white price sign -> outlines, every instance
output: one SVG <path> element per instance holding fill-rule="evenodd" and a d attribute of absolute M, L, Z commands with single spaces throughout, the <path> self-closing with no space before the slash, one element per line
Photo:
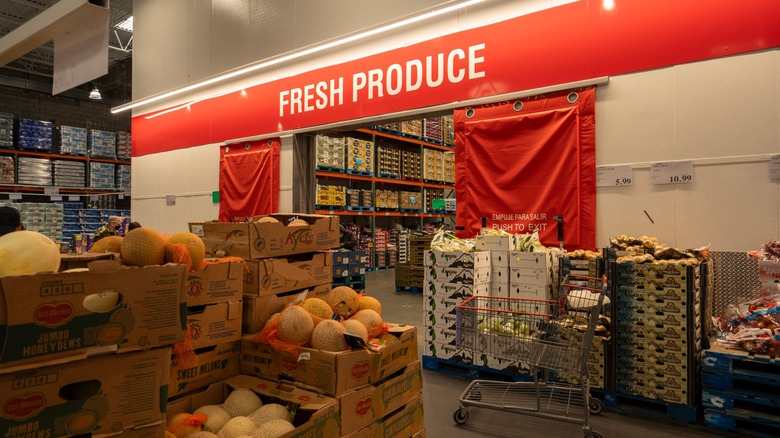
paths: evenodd
<path fill-rule="evenodd" d="M 683 161 L 655 162 L 651 164 L 651 184 L 684 184 L 694 182 L 693 163 L 691 160 L 685 160 Z"/>
<path fill-rule="evenodd" d="M 770 156 L 769 162 L 770 174 L 770 179 L 775 180 L 780 179 L 780 154 L 774 154 Z"/>
<path fill-rule="evenodd" d="M 628 186 L 632 185 L 632 165 L 620 165 L 616 166 L 596 166 L 596 183 L 597 187 L 611 187 Z"/>
<path fill-rule="evenodd" d="M 22 198 L 22 194 L 15 193 L 11 193 L 10 195 L 9 193 L 9 200 L 21 200 Z"/>
<path fill-rule="evenodd" d="M 44 189 L 44 195 L 58 195 L 59 193 L 59 188 L 55 186 L 45 186 Z"/>
<path fill-rule="evenodd" d="M 76 201 L 76 202 L 80 201 L 80 196 L 68 196 L 68 200 L 71 201 Z"/>

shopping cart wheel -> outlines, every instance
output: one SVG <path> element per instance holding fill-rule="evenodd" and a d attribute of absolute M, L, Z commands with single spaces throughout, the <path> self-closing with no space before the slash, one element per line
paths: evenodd
<path fill-rule="evenodd" d="M 603 402 L 599 399 L 591 397 L 589 401 L 589 409 L 590 413 L 594 415 L 598 415 L 602 412 L 603 408 Z"/>
<path fill-rule="evenodd" d="M 458 424 L 464 424 L 468 421 L 469 417 L 469 412 L 468 410 L 463 408 L 464 407 L 460 407 L 454 412 L 453 417 L 454 421 Z"/>

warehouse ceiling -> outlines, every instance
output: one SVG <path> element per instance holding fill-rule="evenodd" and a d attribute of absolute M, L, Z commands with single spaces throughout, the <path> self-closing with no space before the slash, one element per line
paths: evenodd
<path fill-rule="evenodd" d="M 109 57 L 109 73 L 95 81 L 106 103 L 127 102 L 131 97 L 132 49 L 132 32 L 116 27 L 132 15 L 132 0 L 110 0 Z M 53 40 L 0 68 L 0 84 L 39 91 L 51 92 L 54 56 Z M 59 1 L 60 0 L 0 0 L 0 38 L 1 38 Z M 88 83 L 66 93 L 71 97 L 78 97 L 82 94 L 86 98 L 93 84 Z"/>

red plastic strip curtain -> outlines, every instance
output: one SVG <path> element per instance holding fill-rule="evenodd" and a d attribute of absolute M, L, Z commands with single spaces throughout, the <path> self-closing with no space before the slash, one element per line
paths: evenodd
<path fill-rule="evenodd" d="M 456 223 L 458 237 L 472 237 L 479 232 L 484 217 L 487 227 L 523 234 L 538 230 L 542 243 L 548 246 L 558 246 L 558 226 L 554 217 L 562 216 L 565 249 L 595 249 L 596 186 L 595 181 L 595 91 L 593 87 L 522 99 L 519 103 L 514 101 L 455 111 L 456 183 L 457 209 Z"/>
<path fill-rule="evenodd" d="M 219 220 L 225 222 L 240 222 L 250 219 L 256 215 L 270 214 L 278 212 L 280 181 L 279 173 L 280 163 L 280 140 L 278 139 L 236 143 L 221 147 L 219 187 L 220 195 L 220 205 Z"/>

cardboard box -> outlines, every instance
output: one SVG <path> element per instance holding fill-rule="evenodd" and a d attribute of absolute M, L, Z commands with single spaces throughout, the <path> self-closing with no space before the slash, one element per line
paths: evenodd
<path fill-rule="evenodd" d="M 429 251 L 425 251 L 425 266 L 433 266 L 445 268 L 474 269 L 490 268 L 490 253 L 486 251 L 473 252 L 455 251 L 448 251 L 433 250 Z"/>
<path fill-rule="evenodd" d="M 78 254 L 72 253 L 61 254 L 61 261 L 59 270 L 60 272 L 72 269 L 88 268 L 88 264 L 94 261 L 101 260 L 119 260 L 119 254 L 115 253 L 80 253 Z"/>
<path fill-rule="evenodd" d="M 509 267 L 503 266 L 493 266 L 491 269 L 491 281 L 501 283 L 508 283 L 510 280 L 510 271 Z"/>
<path fill-rule="evenodd" d="M 366 251 L 360 250 L 350 251 L 350 259 L 349 263 L 352 264 L 360 264 L 360 263 L 364 264 L 367 262 L 367 258 Z"/>
<path fill-rule="evenodd" d="M 250 272 L 244 276 L 243 287 L 243 295 L 248 296 L 262 296 L 281 293 L 311 287 L 323 283 L 332 282 L 333 274 L 333 255 L 329 252 L 318 252 L 307 254 L 281 258 L 269 258 L 258 260 L 246 260 Z"/>
<path fill-rule="evenodd" d="M 490 250 L 491 258 L 491 267 L 495 268 L 496 267 L 509 267 L 509 259 L 510 251 Z"/>
<path fill-rule="evenodd" d="M 524 284 L 510 284 L 508 298 L 518 298 L 540 300 L 551 300 L 552 298 L 550 286 L 546 285 Z"/>
<path fill-rule="evenodd" d="M 373 438 L 377 437 L 388 438 L 406 438 L 414 435 L 424 427 L 423 399 L 422 394 L 419 395 L 407 403 L 405 406 L 390 414 L 381 420 L 365 428 L 346 436 L 348 438 Z"/>
<path fill-rule="evenodd" d="M 508 252 L 514 250 L 514 235 L 497 235 L 493 236 L 475 236 L 475 249 L 479 251 L 503 251 Z"/>
<path fill-rule="evenodd" d="M 0 404 L 3 408 L 3 414 L 0 418 L 0 435 L 7 437 L 27 437 L 36 436 L 53 438 L 84 434 L 92 432 L 93 436 L 114 433 L 138 426 L 165 421 L 165 408 L 164 401 L 167 395 L 168 376 L 170 369 L 171 347 L 117 355 L 102 355 L 79 361 L 8 373 L 0 375 Z"/>
<path fill-rule="evenodd" d="M 255 333 L 261 330 L 270 316 L 281 311 L 289 302 L 303 292 L 307 291 L 306 297 L 316 297 L 320 298 L 326 295 L 331 289 L 331 283 L 330 282 L 307 289 L 289 292 L 273 295 L 267 295 L 260 297 L 243 297 L 242 330 L 243 333 Z"/>
<path fill-rule="evenodd" d="M 249 389 L 256 393 L 261 399 L 263 404 L 276 403 L 285 406 L 294 405 L 295 411 L 295 417 L 293 423 L 297 428 L 279 438 L 300 438 L 319 437 L 328 438 L 340 436 L 338 400 L 300 387 L 290 382 L 275 382 L 245 375 L 239 375 L 207 387 L 204 391 L 198 391 L 193 394 L 179 398 L 168 403 L 168 415 L 173 415 L 177 413 L 192 412 L 205 405 L 221 405 L 234 389 Z"/>
<path fill-rule="evenodd" d="M 251 342 L 252 336 L 243 337 L 242 344 L 241 373 L 276 380 L 281 377 L 305 385 L 317 388 L 324 393 L 338 396 L 350 390 L 357 389 L 379 381 L 396 372 L 417 359 L 417 330 L 414 326 L 390 324 L 389 332 L 399 337 L 400 341 L 387 345 L 381 352 L 371 352 L 364 350 L 357 350 L 342 352 L 329 352 L 308 348 L 300 348 L 298 357 L 274 350 L 270 345 Z"/>
<path fill-rule="evenodd" d="M 428 281 L 425 283 L 424 294 L 427 297 L 434 297 L 438 299 L 448 299 L 464 301 L 469 298 L 475 295 L 490 295 L 490 283 L 474 285 L 453 283 L 449 283 L 433 281 Z"/>
<path fill-rule="evenodd" d="M 203 271 L 190 271 L 187 275 L 187 305 L 192 306 L 240 300 L 242 296 L 244 277 L 243 273 L 244 265 L 240 260 L 235 262 L 208 264 Z"/>
<path fill-rule="evenodd" d="M 468 285 L 474 285 L 491 283 L 491 272 L 490 268 L 471 269 L 452 268 L 432 266 L 426 268 L 426 281 L 435 281 L 441 283 L 448 283 Z"/>
<path fill-rule="evenodd" d="M 551 256 L 549 253 L 530 252 L 512 251 L 510 254 L 509 262 L 510 268 L 516 268 L 535 269 L 545 271 L 550 271 L 552 263 Z"/>
<path fill-rule="evenodd" d="M 339 410 L 341 418 L 341 436 L 355 432 L 381 419 L 386 415 L 403 406 L 421 392 L 422 386 L 421 361 L 415 361 L 392 376 L 379 383 L 349 392 L 339 397 Z"/>
<path fill-rule="evenodd" d="M 192 233 L 198 235 L 204 242 L 207 255 L 214 256 L 217 251 L 222 251 L 228 256 L 234 256 L 247 259 L 278 257 L 339 247 L 339 217 L 335 215 L 316 215 L 280 213 L 269 215 L 279 222 L 257 222 L 266 216 L 258 216 L 253 218 L 252 222 L 242 223 L 224 223 L 217 221 L 189 223 L 189 228 Z M 308 226 L 285 226 L 292 217 L 299 218 L 307 222 Z"/>
<path fill-rule="evenodd" d="M 184 368 L 180 366 L 175 355 L 171 358 L 171 367 L 168 388 L 168 397 L 173 397 L 180 394 L 208 386 L 219 381 L 238 375 L 240 366 L 240 341 L 235 341 L 196 350 L 197 363 L 194 367 Z"/>
<path fill-rule="evenodd" d="M 504 282 L 494 281 L 491 282 L 490 296 L 497 297 L 505 297 L 503 298 L 509 297 L 510 289 L 510 285 L 508 281 Z"/>
<path fill-rule="evenodd" d="M 192 343 L 193 348 L 197 350 L 204 347 L 240 340 L 241 336 L 242 301 L 232 301 L 230 302 L 218 303 L 202 306 L 189 306 L 187 317 L 187 337 Z"/>
<path fill-rule="evenodd" d="M 551 280 L 549 271 L 545 271 L 533 268 L 511 268 L 510 277 L 510 284 L 523 284 L 546 285 L 550 284 Z"/>
<path fill-rule="evenodd" d="M 332 255 L 332 261 L 333 265 L 348 265 L 351 261 L 352 251 L 337 250 L 339 251 L 331 251 Z"/>
<path fill-rule="evenodd" d="M 186 265 L 175 265 L 136 267 L 121 267 L 117 261 L 98 261 L 91 263 L 89 272 L 55 273 L 0 277 L 0 363 L 0 368 L 41 366 L 43 362 L 55 359 L 60 361 L 84 358 L 87 353 L 99 350 L 115 351 L 120 353 L 169 345 L 184 340 L 186 307 Z M 110 296 L 98 295 L 111 290 L 119 294 L 119 304 Z"/>

